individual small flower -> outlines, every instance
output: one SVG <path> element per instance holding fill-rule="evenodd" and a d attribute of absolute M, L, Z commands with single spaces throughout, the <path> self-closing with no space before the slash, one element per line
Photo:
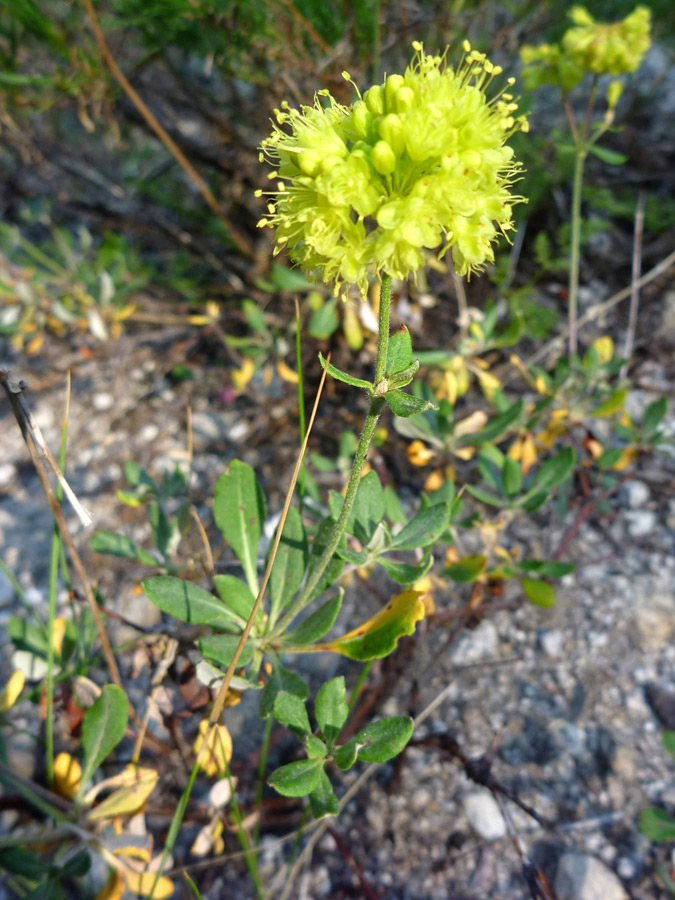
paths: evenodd
<path fill-rule="evenodd" d="M 525 199 L 510 192 L 521 170 L 506 142 L 516 130 L 528 130 L 525 117 L 519 115 L 512 95 L 503 91 L 489 100 L 486 91 L 501 69 L 464 42 L 465 57 L 455 70 L 445 56 L 430 56 L 417 41 L 413 46 L 416 55 L 404 75 L 392 75 L 368 90 L 350 107 L 339 105 L 326 90 L 318 93 L 313 106 L 277 109 L 273 134 L 261 144 L 261 156 L 275 167 L 270 177 L 277 187 L 269 192 L 268 213 L 258 224 L 274 228 L 278 252 L 283 246 L 308 274 L 334 286 L 336 294 L 354 283 L 365 297 L 370 275 L 386 274 L 401 280 L 413 275 L 425 264 L 427 251 L 434 250 L 440 259 L 450 250 L 457 274 L 468 275 L 494 260 L 493 243 L 513 228 L 512 207 Z"/>
<path fill-rule="evenodd" d="M 200 768 L 210 777 L 217 776 L 222 778 L 226 774 L 233 750 L 232 740 L 228 730 L 223 724 L 212 727 L 206 718 L 200 723 L 198 735 L 193 747 Z"/>

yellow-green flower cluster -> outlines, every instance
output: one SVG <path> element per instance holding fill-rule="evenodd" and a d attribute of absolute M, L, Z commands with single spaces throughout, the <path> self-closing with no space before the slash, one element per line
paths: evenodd
<path fill-rule="evenodd" d="M 512 206 L 524 199 L 509 190 L 521 169 L 505 141 L 517 130 L 528 130 L 524 116 L 516 116 L 517 106 L 511 94 L 502 92 L 489 101 L 485 92 L 493 78 L 503 70 L 465 43 L 463 62 L 454 70 L 444 56 L 428 56 L 420 43 L 414 43 L 415 57 L 404 75 L 392 75 L 371 88 L 350 107 L 339 105 L 327 91 L 318 92 L 314 105 L 295 110 L 284 105 L 277 111 L 273 134 L 263 142 L 261 156 L 276 168 L 269 178 L 276 182 L 276 190 L 269 192 L 268 214 L 258 225 L 274 227 L 278 251 L 283 246 L 308 274 L 335 286 L 335 293 L 354 283 L 365 296 L 370 275 L 386 274 L 402 280 L 425 265 L 427 250 L 436 250 L 440 259 L 450 248 L 457 273 L 467 275 L 494 259 L 493 241 L 512 228 Z"/>
<path fill-rule="evenodd" d="M 526 89 L 531 90 L 547 83 L 560 85 L 565 91 L 570 90 L 580 82 L 587 73 L 598 75 L 620 75 L 635 72 L 650 44 L 651 11 L 646 7 L 640 5 L 626 18 L 615 24 L 597 23 L 585 8 L 576 6 L 569 12 L 574 25 L 566 31 L 560 44 L 523 47 L 521 57 L 524 64 L 523 81 Z"/>

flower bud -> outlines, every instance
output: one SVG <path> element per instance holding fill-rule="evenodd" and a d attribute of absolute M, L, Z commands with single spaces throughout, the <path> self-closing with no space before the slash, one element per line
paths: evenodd
<path fill-rule="evenodd" d="M 374 145 L 371 154 L 371 161 L 374 168 L 379 175 L 389 175 L 396 169 L 396 156 L 388 142 L 381 140 Z"/>
<path fill-rule="evenodd" d="M 398 74 L 392 74 L 386 79 L 384 93 L 385 91 L 385 104 L 387 111 L 392 111 L 396 109 L 395 100 L 397 92 L 404 84 L 404 77 Z"/>
<path fill-rule="evenodd" d="M 394 105 L 396 113 L 402 113 L 413 107 L 415 99 L 414 91 L 410 88 L 403 86 L 396 92 Z"/>
<path fill-rule="evenodd" d="M 364 100 L 368 109 L 372 114 L 374 116 L 379 116 L 384 114 L 384 88 L 380 85 L 374 85 L 364 93 Z"/>
<path fill-rule="evenodd" d="M 403 124 L 398 115 L 394 114 L 389 114 L 380 119 L 377 124 L 380 137 L 387 142 L 398 158 L 401 156 L 405 148 L 405 134 Z"/>
<path fill-rule="evenodd" d="M 360 100 L 355 102 L 352 109 L 351 120 L 354 130 L 358 137 L 364 141 L 368 140 L 372 130 L 373 116 L 364 101 Z"/>

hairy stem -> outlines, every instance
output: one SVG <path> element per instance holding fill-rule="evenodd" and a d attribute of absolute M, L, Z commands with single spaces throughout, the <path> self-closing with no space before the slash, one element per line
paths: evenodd
<path fill-rule="evenodd" d="M 581 199 L 584 168 L 587 151 L 586 147 L 582 145 L 577 147 L 575 159 L 573 186 L 571 232 L 571 244 L 568 301 L 569 353 L 570 361 L 577 353 L 577 306 L 579 275 L 581 228 Z"/>
<path fill-rule="evenodd" d="M 323 552 L 300 594 L 294 602 L 275 630 L 275 636 L 281 635 L 299 612 L 308 605 L 326 569 L 339 545 L 354 504 L 361 476 L 376 426 L 386 402 L 383 396 L 375 394 L 371 398 L 370 405 L 356 452 L 341 512 Z M 383 274 L 380 299 L 378 344 L 374 382 L 375 388 L 384 379 L 389 339 L 389 327 L 391 304 L 391 277 Z"/>

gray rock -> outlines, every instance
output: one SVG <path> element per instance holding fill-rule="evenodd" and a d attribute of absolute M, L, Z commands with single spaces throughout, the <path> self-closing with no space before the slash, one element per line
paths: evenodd
<path fill-rule="evenodd" d="M 595 857 L 573 853 L 566 853 L 559 860 L 554 883 L 554 889 L 557 900 L 628 900 L 628 896 L 616 874 Z"/>
<path fill-rule="evenodd" d="M 625 518 L 628 532 L 632 537 L 643 537 L 652 533 L 658 521 L 656 512 L 652 510 L 633 509 L 625 514 Z"/>
<path fill-rule="evenodd" d="M 653 585 L 649 591 L 641 592 L 637 583 L 634 590 L 631 634 L 634 642 L 641 650 L 650 652 L 659 651 L 666 647 L 675 633 L 675 598 L 671 587 Z"/>
<path fill-rule="evenodd" d="M 632 509 L 638 509 L 646 505 L 650 498 L 650 490 L 648 486 L 645 482 L 636 479 L 626 482 L 621 489 L 620 494 L 625 503 Z"/>
<path fill-rule="evenodd" d="M 491 792 L 487 790 L 476 790 L 466 795 L 463 802 L 465 813 L 470 826 L 477 835 L 486 840 L 495 840 L 506 836 L 506 825 L 497 802 Z"/>
<path fill-rule="evenodd" d="M 555 629 L 548 629 L 543 631 L 539 634 L 538 641 L 540 648 L 547 657 L 554 658 L 559 657 L 562 653 L 565 637 L 562 631 Z"/>
<path fill-rule="evenodd" d="M 472 631 L 465 630 L 457 644 L 452 657 L 454 663 L 459 664 L 471 663 L 492 658 L 497 654 L 498 646 L 498 634 L 495 626 L 492 621 L 486 619 Z"/>

